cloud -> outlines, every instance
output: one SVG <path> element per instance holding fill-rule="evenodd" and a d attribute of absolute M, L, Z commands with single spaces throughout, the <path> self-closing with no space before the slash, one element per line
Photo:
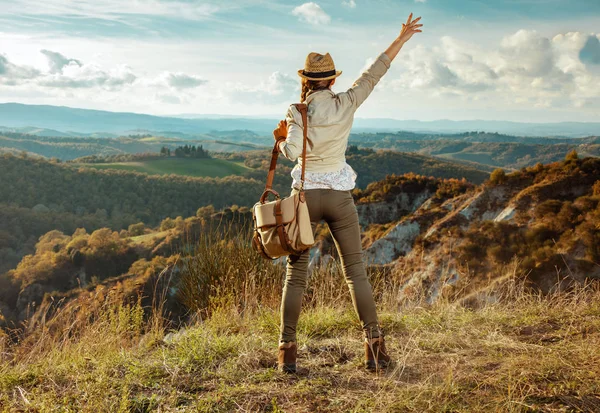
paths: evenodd
<path fill-rule="evenodd" d="M 68 58 L 57 52 L 42 49 L 41 53 L 45 55 L 49 64 L 49 72 L 42 72 L 32 67 L 16 65 L 10 62 L 6 56 L 0 55 L 0 82 L 8 86 L 22 86 L 67 89 L 91 88 L 98 87 L 110 90 L 115 90 L 132 83 L 136 80 L 137 76 L 133 74 L 130 68 L 124 65 L 107 71 L 95 64 L 85 64 L 76 59 Z"/>
<path fill-rule="evenodd" d="M 111 20 L 124 21 L 134 15 L 145 16 L 175 17 L 187 20 L 203 20 L 215 14 L 220 10 L 219 6 L 203 2 L 187 1 L 155 0 L 140 0 L 132 1 L 110 0 L 81 1 L 59 0 L 47 0 L 33 4 L 27 0 L 14 0 L 3 6 L 3 13 L 8 15 L 13 14 L 17 15 L 72 16 Z"/>
<path fill-rule="evenodd" d="M 224 94 L 231 102 L 244 102 L 251 103 L 262 102 L 272 104 L 278 102 L 286 102 L 290 100 L 298 99 L 300 91 L 300 81 L 298 77 L 294 77 L 277 71 L 271 74 L 267 79 L 261 81 L 257 84 L 252 86 L 238 83 L 226 83 L 223 88 Z"/>
<path fill-rule="evenodd" d="M 13 64 L 6 56 L 0 54 L 0 84 L 8 86 L 13 86 L 18 84 L 35 78 L 40 75 L 37 69 L 31 67 Z"/>
<path fill-rule="evenodd" d="M 356 4 L 355 0 L 347 0 L 343 1 L 342 0 L 342 5 L 347 7 L 350 8 L 356 8 Z"/>
<path fill-rule="evenodd" d="M 493 69 L 484 62 L 478 60 L 471 54 L 464 50 L 471 50 L 450 37 L 441 38 L 442 45 L 429 49 L 419 46 L 409 51 L 409 56 L 404 60 L 407 71 L 406 75 L 392 84 L 397 88 L 401 88 L 429 90 L 436 94 L 466 94 L 489 89 L 497 76 Z"/>
<path fill-rule="evenodd" d="M 162 79 L 165 84 L 175 89 L 188 89 L 195 88 L 205 84 L 209 81 L 198 77 L 185 74 L 180 72 L 176 73 L 167 72 L 162 75 Z"/>
<path fill-rule="evenodd" d="M 501 43 L 500 52 L 504 58 L 502 70 L 509 72 L 516 72 L 531 76 L 542 76 L 551 72 L 554 67 L 554 53 L 550 39 L 539 35 L 536 31 L 524 30 L 520 30 L 512 35 L 504 38 Z"/>
<path fill-rule="evenodd" d="M 507 36 L 494 48 L 481 49 L 474 44 L 463 43 L 449 36 L 440 39 L 440 44 L 429 48 L 419 45 L 409 50 L 406 57 L 400 63 L 404 73 L 401 77 L 387 82 L 394 91 L 421 90 L 432 96 L 453 96 L 472 101 L 486 100 L 500 106 L 523 105 L 529 107 L 586 107 L 600 95 L 600 67 L 596 70 L 587 68 L 580 60 L 580 51 L 585 49 L 584 59 L 594 59 L 596 48 L 594 40 L 590 41 L 590 36 L 582 33 L 572 32 L 550 39 L 534 31 L 521 30 Z M 594 45 L 585 48 L 584 43 Z"/>
<path fill-rule="evenodd" d="M 137 75 L 128 65 L 118 65 L 110 69 L 106 69 L 96 63 L 85 63 L 79 60 L 65 56 L 61 53 L 44 49 L 40 51 L 48 59 L 49 69 L 46 73 L 27 66 L 14 65 L 5 55 L 0 55 L 0 84 L 17 87 L 52 89 L 59 91 L 83 89 L 101 89 L 107 91 L 116 91 L 135 84 L 143 88 L 152 89 L 161 88 L 179 91 L 193 89 L 209 82 L 199 77 L 179 72 L 175 73 L 165 72 L 157 77 L 145 77 Z M 176 102 L 172 95 L 164 93 L 157 98 L 162 101 Z"/>
<path fill-rule="evenodd" d="M 64 67 L 61 73 L 55 74 L 51 74 L 41 77 L 37 82 L 38 85 L 46 87 L 66 89 L 92 88 L 96 87 L 108 90 L 118 90 L 125 86 L 133 84 L 137 78 L 128 66 L 121 66 L 109 71 L 106 71 L 94 64 L 81 65 L 81 66 L 71 64 Z"/>
<path fill-rule="evenodd" d="M 313 2 L 309 2 L 301 5 L 295 8 L 292 12 L 293 15 L 298 16 L 300 20 L 314 25 L 326 24 L 330 22 L 331 20 L 330 16 L 326 13 L 323 10 L 319 5 Z"/>
<path fill-rule="evenodd" d="M 261 85 L 268 94 L 274 96 L 288 95 L 294 91 L 299 90 L 299 85 L 300 83 L 298 78 L 276 71 L 271 74 L 266 82 Z"/>
<path fill-rule="evenodd" d="M 178 105 L 182 103 L 182 101 L 180 97 L 176 95 L 172 94 L 156 94 L 155 96 L 155 100 L 161 103 L 164 103 L 174 105 Z"/>
<path fill-rule="evenodd" d="M 579 58 L 583 63 L 587 63 L 596 65 L 600 65 L 600 40 L 595 36 L 589 36 L 587 39 L 585 44 L 579 53 Z"/>
<path fill-rule="evenodd" d="M 48 61 L 50 68 L 50 72 L 55 73 L 60 73 L 64 67 L 69 65 L 74 64 L 81 67 L 82 63 L 78 60 L 74 59 L 70 59 L 59 53 L 47 50 L 43 49 L 45 50 L 41 50 L 41 53 L 45 55 Z"/>

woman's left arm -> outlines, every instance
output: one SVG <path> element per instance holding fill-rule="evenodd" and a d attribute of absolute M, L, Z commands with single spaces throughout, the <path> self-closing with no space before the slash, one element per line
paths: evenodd
<path fill-rule="evenodd" d="M 276 142 L 278 142 L 278 150 L 285 157 L 294 163 L 300 155 L 302 150 L 303 136 L 303 127 L 299 112 L 298 112 L 292 104 L 287 112 L 286 119 L 279 122 L 278 127 L 273 131 L 273 135 Z M 298 113 L 297 118 L 294 112 Z"/>

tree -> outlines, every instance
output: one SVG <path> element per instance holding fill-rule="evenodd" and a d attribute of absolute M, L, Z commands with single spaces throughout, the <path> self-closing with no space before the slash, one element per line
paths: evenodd
<path fill-rule="evenodd" d="M 507 181 L 507 177 L 505 171 L 501 168 L 497 168 L 499 169 L 495 169 L 491 174 L 489 180 L 491 184 L 496 185 L 502 184 L 506 182 Z"/>
<path fill-rule="evenodd" d="M 600 180 L 597 180 L 593 186 L 592 191 L 593 189 L 593 195 L 598 196 L 600 196 Z"/>
<path fill-rule="evenodd" d="M 143 222 L 139 222 L 141 223 L 133 224 L 129 225 L 128 230 L 129 234 L 132 236 L 136 236 L 143 235 L 145 230 L 145 226 Z"/>
<path fill-rule="evenodd" d="M 567 154 L 565 158 L 566 161 L 575 161 L 579 159 L 577 151 L 574 149 L 567 153 Z"/>
<path fill-rule="evenodd" d="M 213 205 L 209 205 L 207 206 L 201 207 L 197 210 L 196 215 L 198 217 L 204 218 L 208 218 L 216 212 L 216 211 Z"/>
<path fill-rule="evenodd" d="M 111 251 L 116 251 L 120 243 L 119 235 L 115 230 L 114 232 L 108 228 L 103 228 L 93 232 L 90 237 L 88 241 L 88 245 L 92 248 L 96 250 Z"/>

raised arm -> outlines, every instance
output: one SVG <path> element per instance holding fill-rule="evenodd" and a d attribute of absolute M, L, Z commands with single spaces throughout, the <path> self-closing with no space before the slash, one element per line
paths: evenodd
<path fill-rule="evenodd" d="M 408 18 L 407 22 L 402 24 L 402 28 L 401 32 L 397 38 L 392 42 L 390 46 L 386 49 L 385 54 L 393 61 L 399 52 L 402 47 L 415 33 L 422 32 L 419 28 L 423 26 L 422 24 L 417 24 L 421 17 L 419 17 L 412 21 L 413 14 L 411 13 Z"/>
<path fill-rule="evenodd" d="M 373 90 L 376 85 L 386 72 L 404 44 L 416 33 L 421 32 L 420 28 L 423 24 L 417 24 L 420 19 L 420 17 L 412 21 L 412 12 L 405 23 L 402 24 L 402 29 L 399 35 L 384 52 L 380 54 L 373 64 L 359 77 L 348 91 L 344 94 L 340 94 L 342 98 L 347 98 L 350 102 L 355 110 L 363 103 Z"/>

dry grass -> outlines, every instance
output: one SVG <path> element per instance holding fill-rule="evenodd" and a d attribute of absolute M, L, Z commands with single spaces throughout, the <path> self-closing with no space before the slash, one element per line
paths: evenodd
<path fill-rule="evenodd" d="M 248 234 L 238 230 L 235 237 L 228 228 L 202 237 L 186 260 L 188 266 L 179 274 L 178 297 L 198 314 L 180 331 L 168 331 L 163 317 L 166 294 L 156 289 L 153 308 L 142 308 L 142 300 L 123 300 L 111 290 L 87 303 L 75 300 L 47 321 L 42 317 L 34 328 L 17 341 L 0 334 L 0 410 L 8 412 L 151 412 L 193 411 L 208 412 L 542 412 L 600 412 L 600 286 L 591 284 L 545 297 L 527 290 L 520 280 L 517 261 L 500 281 L 469 296 L 442 291 L 434 306 L 417 297 L 411 305 L 399 300 L 403 286 L 392 272 L 372 271 L 371 279 L 380 309 L 380 317 L 395 364 L 379 374 L 370 374 L 362 368 L 363 347 L 360 329 L 337 263 L 315 269 L 310 279 L 299 327 L 299 365 L 302 370 L 296 375 L 285 375 L 275 370 L 279 320 L 278 301 L 282 285 L 282 267 L 261 260 L 247 245 Z M 166 270 L 158 278 L 168 278 L 165 291 L 173 288 Z"/>
<path fill-rule="evenodd" d="M 0 405 L 4 411 L 125 411 L 129 412 L 172 411 L 370 412 L 374 411 L 421 412 L 531 412 L 600 411 L 600 288 L 590 286 L 570 292 L 543 297 L 512 287 L 499 302 L 473 310 L 448 302 L 426 307 L 382 308 L 381 317 L 390 350 L 396 361 L 394 366 L 379 374 L 371 374 L 363 370 L 361 335 L 355 315 L 342 298 L 326 306 L 320 296 L 313 294 L 301 318 L 299 329 L 299 365 L 306 370 L 291 376 L 277 372 L 275 351 L 278 331 L 278 312 L 275 308 L 262 307 L 248 313 L 229 303 L 214 308 L 210 317 L 175 333 L 166 332 L 156 320 L 143 322 L 139 305 L 105 307 L 103 312 L 72 335 L 62 334 L 59 339 L 41 336 L 40 344 L 24 351 L 20 344 L 3 344 L 0 371 Z M 325 286 L 335 270 L 319 272 L 324 278 L 312 282 Z"/>

